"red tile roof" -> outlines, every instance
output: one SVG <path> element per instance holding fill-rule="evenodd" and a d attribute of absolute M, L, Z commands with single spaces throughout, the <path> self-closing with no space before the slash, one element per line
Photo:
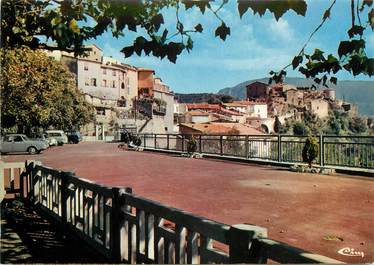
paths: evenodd
<path fill-rule="evenodd" d="M 218 135 L 223 134 L 228 134 L 232 133 L 233 130 L 238 131 L 239 136 L 240 135 L 261 135 L 265 134 L 256 129 L 243 124 L 235 123 L 202 123 L 198 124 L 188 123 L 183 123 L 178 126 L 185 127 L 186 127 L 194 130 L 202 134 L 214 134 Z"/>
<path fill-rule="evenodd" d="M 202 103 L 194 103 L 190 104 L 186 104 L 186 105 L 188 109 L 188 110 L 197 109 L 213 109 L 218 110 L 222 107 L 218 104 L 214 104 Z"/>
<path fill-rule="evenodd" d="M 188 114 L 192 116 L 209 116 L 210 114 L 206 112 L 202 111 L 194 110 L 195 111 L 190 111 L 185 114 Z"/>

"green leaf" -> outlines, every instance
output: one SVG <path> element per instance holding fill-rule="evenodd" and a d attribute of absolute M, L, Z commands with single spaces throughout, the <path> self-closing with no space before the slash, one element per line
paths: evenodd
<path fill-rule="evenodd" d="M 221 25 L 222 26 L 217 27 L 216 32 L 215 30 L 215 34 L 216 38 L 218 36 L 223 40 L 225 40 L 227 35 L 230 35 L 230 28 L 226 26 L 226 25 L 223 21 Z"/>
<path fill-rule="evenodd" d="M 365 29 L 364 27 L 358 25 L 354 25 L 353 27 L 348 30 L 348 34 L 350 38 L 352 38 L 356 35 L 358 35 L 362 36 Z"/>
<path fill-rule="evenodd" d="M 348 55 L 353 53 L 354 52 L 359 52 L 359 50 L 365 48 L 365 41 L 363 40 L 354 40 L 350 41 L 341 41 L 338 50 L 338 54 L 340 58 L 344 55 Z"/>
<path fill-rule="evenodd" d="M 171 42 L 168 45 L 167 56 L 168 58 L 171 62 L 175 63 L 178 55 L 182 52 L 185 47 L 183 43 L 179 43 Z"/>
<path fill-rule="evenodd" d="M 292 64 L 294 71 L 298 66 L 298 65 L 302 63 L 303 59 L 303 56 L 297 56 L 292 60 Z"/>
<path fill-rule="evenodd" d="M 151 20 L 151 22 L 155 27 L 155 28 L 157 32 L 160 27 L 161 25 L 162 24 L 164 23 L 164 19 L 162 14 L 158 14 L 154 16 L 153 16 Z"/>
<path fill-rule="evenodd" d="M 144 37 L 140 36 L 138 37 L 137 37 L 134 43 L 134 49 L 135 53 L 139 56 L 141 55 L 141 51 L 143 50 L 144 46 L 147 42 L 147 41 Z"/>
<path fill-rule="evenodd" d="M 367 74 L 370 76 L 373 76 L 374 74 L 374 58 L 369 58 L 371 59 L 366 60 L 366 69 L 365 69 Z"/>
<path fill-rule="evenodd" d="M 324 57 L 323 54 L 324 52 L 318 49 L 315 49 L 314 53 L 311 57 L 312 60 L 322 61 L 326 59 Z"/>
<path fill-rule="evenodd" d="M 168 34 L 168 30 L 166 28 L 163 32 L 161 40 L 163 42 L 165 42 Z"/>
<path fill-rule="evenodd" d="M 373 31 L 374 29 L 374 9 L 370 9 L 372 10 L 368 13 L 368 20 L 370 25 L 371 25 Z"/>
<path fill-rule="evenodd" d="M 315 78 L 314 81 L 315 83 L 320 84 L 321 83 L 321 79 L 319 78 Z"/>
<path fill-rule="evenodd" d="M 124 53 L 126 58 L 132 56 L 132 55 L 134 52 L 134 46 L 129 46 L 124 48 L 120 51 L 123 53 Z"/>
<path fill-rule="evenodd" d="M 250 6 L 249 2 L 247 1 L 238 1 L 238 9 L 240 17 L 241 19 L 242 17 L 248 10 Z"/>
<path fill-rule="evenodd" d="M 331 77 L 330 80 L 330 82 L 336 85 L 337 83 L 337 78 L 335 77 Z"/>
<path fill-rule="evenodd" d="M 186 47 L 188 51 L 192 50 L 193 46 L 193 42 L 191 37 L 188 37 L 187 43 Z"/>
<path fill-rule="evenodd" d="M 77 24 L 77 21 L 74 19 L 72 19 L 69 24 L 69 28 L 75 33 L 80 33 L 80 29 Z"/>
<path fill-rule="evenodd" d="M 200 33 L 203 31 L 203 28 L 201 24 L 200 23 L 195 26 L 195 30 Z"/>
<path fill-rule="evenodd" d="M 206 8 L 211 6 L 210 5 L 209 0 L 199 0 L 201 1 L 193 0 L 185 0 L 183 1 L 186 10 L 193 7 L 194 6 L 198 7 L 203 14 L 204 14 Z"/>
<path fill-rule="evenodd" d="M 277 20 L 284 15 L 287 11 L 292 10 L 300 15 L 305 16 L 307 8 L 307 4 L 305 0 L 293 0 L 273 1 L 269 1 L 247 0 L 238 0 L 238 8 L 240 16 L 244 15 L 245 12 L 250 8 L 253 10 L 254 14 L 258 14 L 261 16 L 265 14 L 266 10 L 268 10 L 273 13 L 276 19 Z"/>

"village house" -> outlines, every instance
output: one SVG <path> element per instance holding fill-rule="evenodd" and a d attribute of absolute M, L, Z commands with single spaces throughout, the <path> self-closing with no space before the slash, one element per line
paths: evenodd
<path fill-rule="evenodd" d="M 213 117 L 213 115 L 207 112 L 198 110 L 192 110 L 194 111 L 190 111 L 184 114 L 184 118 L 185 117 L 183 122 L 186 123 L 206 123 L 212 121 Z"/>
<path fill-rule="evenodd" d="M 85 139 L 108 140 L 119 134 L 113 132 L 128 121 L 122 120 L 129 118 L 124 113 L 137 112 L 136 105 L 136 101 L 141 98 L 154 98 L 158 102 L 166 102 L 162 106 L 158 105 L 154 108 L 155 118 L 157 121 L 146 123 L 158 128 L 158 132 L 173 132 L 174 95 L 166 85 L 158 78 L 154 78 L 154 69 L 139 68 L 126 64 L 120 62 L 110 57 L 103 56 L 103 51 L 97 45 L 88 45 L 89 50 L 84 56 L 74 57 L 74 54 L 60 51 L 46 52 L 48 56 L 66 65 L 76 78 L 78 87 L 85 96 L 86 100 L 94 106 L 96 110 L 96 123 L 88 125 L 82 129 L 83 135 Z M 135 120 L 134 125 L 138 124 L 135 113 Z M 138 119 L 142 116 L 138 115 Z"/>

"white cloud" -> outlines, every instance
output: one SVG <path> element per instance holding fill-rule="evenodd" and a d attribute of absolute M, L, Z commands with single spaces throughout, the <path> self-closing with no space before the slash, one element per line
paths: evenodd
<path fill-rule="evenodd" d="M 269 32 L 273 38 L 274 39 L 279 39 L 283 41 L 289 41 L 293 39 L 294 39 L 294 32 L 292 28 L 290 26 L 287 20 L 280 18 L 277 22 L 274 18 L 272 19 L 268 19 L 266 22 L 268 25 Z"/>

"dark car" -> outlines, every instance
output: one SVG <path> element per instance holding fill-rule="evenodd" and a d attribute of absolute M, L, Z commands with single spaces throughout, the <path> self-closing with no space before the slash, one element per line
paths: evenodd
<path fill-rule="evenodd" d="M 66 132 L 68 138 L 68 142 L 71 143 L 78 144 L 82 139 L 80 133 L 81 132 L 76 131 Z"/>

